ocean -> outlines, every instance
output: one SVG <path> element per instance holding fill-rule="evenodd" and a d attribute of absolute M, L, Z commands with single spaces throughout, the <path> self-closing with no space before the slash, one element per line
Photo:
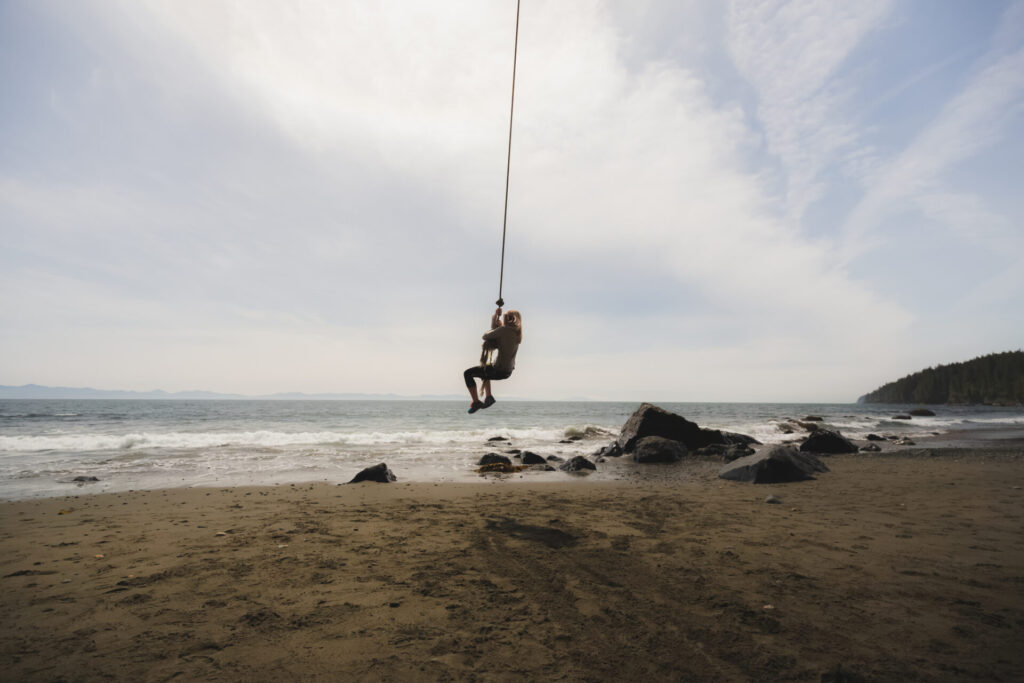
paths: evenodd
<path fill-rule="evenodd" d="M 476 481 L 475 464 L 482 454 L 516 448 L 564 458 L 590 454 L 613 440 L 638 403 L 503 401 L 472 416 L 465 413 L 468 401 L 134 400 L 0 400 L 0 500 L 171 487 L 255 485 L 312 482 L 344 483 L 365 467 L 385 461 L 401 481 Z M 965 429 L 1024 425 L 1024 412 L 1016 408 L 934 406 L 936 417 L 917 417 L 909 421 L 891 419 L 908 406 L 844 404 L 661 403 L 662 407 L 706 427 L 744 433 L 768 444 L 793 438 L 779 430 L 779 422 L 816 414 L 851 438 L 862 438 L 869 433 L 920 436 Z M 595 477 L 619 477 L 629 465 L 623 462 L 599 469 Z M 530 473 L 532 480 L 571 476 L 561 472 Z M 97 482 L 74 482 L 75 477 L 96 477 Z M 493 437 L 503 437 L 509 441 L 487 441 Z"/>

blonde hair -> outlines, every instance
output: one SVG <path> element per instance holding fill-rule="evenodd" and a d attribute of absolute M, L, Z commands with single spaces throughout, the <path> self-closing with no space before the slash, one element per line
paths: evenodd
<path fill-rule="evenodd" d="M 521 313 L 517 310 L 509 310 L 505 312 L 504 317 L 505 324 L 515 329 L 518 333 L 518 340 L 521 344 L 523 333 L 523 325 Z"/>

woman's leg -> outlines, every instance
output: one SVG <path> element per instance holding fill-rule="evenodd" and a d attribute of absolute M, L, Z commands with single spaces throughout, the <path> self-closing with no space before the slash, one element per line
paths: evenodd
<path fill-rule="evenodd" d="M 492 405 L 495 401 L 492 394 L 491 385 L 491 380 L 498 380 L 507 379 L 511 374 L 501 371 L 497 371 L 492 368 L 487 368 L 483 374 L 482 393 L 485 399 L 484 403 L 485 407 Z"/>
<path fill-rule="evenodd" d="M 475 366 L 464 371 L 464 378 L 466 386 L 474 403 L 479 403 L 480 401 L 477 390 L 476 383 L 474 378 L 479 377 L 483 378 L 485 374 L 484 368 L 479 366 Z"/>

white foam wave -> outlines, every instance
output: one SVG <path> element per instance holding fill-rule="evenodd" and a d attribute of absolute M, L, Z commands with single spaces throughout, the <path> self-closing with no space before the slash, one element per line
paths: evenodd
<path fill-rule="evenodd" d="M 557 440 L 563 435 L 562 428 L 542 429 L 462 430 L 421 430 L 381 432 L 284 432 L 264 430 L 239 432 L 146 432 L 123 434 L 65 434 L 18 436 L 0 436 L 0 453 L 54 451 L 79 452 L 135 450 L 149 448 L 202 449 L 224 447 L 256 447 L 265 448 L 329 444 L 339 446 L 364 446 L 416 444 L 450 445 L 484 443 L 491 436 L 503 436 L 512 440 L 529 441 Z"/>
<path fill-rule="evenodd" d="M 581 427 L 569 427 L 564 430 L 563 435 L 566 438 L 578 437 L 584 439 L 600 439 L 618 436 L 618 431 L 595 425 L 588 424 Z"/>

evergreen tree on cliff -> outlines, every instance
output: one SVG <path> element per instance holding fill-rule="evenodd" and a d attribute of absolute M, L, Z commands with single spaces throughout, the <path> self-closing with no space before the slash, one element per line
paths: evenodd
<path fill-rule="evenodd" d="M 862 397 L 859 401 L 868 403 L 1024 405 L 1024 350 L 991 354 L 963 362 L 929 368 L 889 383 Z"/>

